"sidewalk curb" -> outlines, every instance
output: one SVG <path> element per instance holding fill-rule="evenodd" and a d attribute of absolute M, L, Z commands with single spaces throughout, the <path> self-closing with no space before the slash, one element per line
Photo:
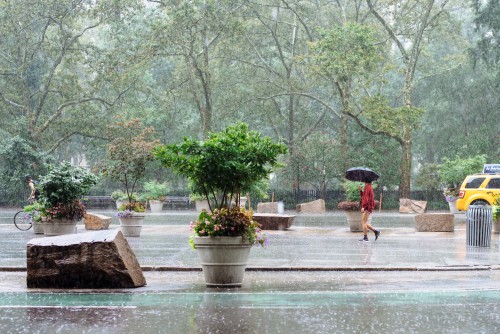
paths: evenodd
<path fill-rule="evenodd" d="M 418 267 L 247 267 L 245 271 L 252 272 L 326 272 L 332 272 L 379 271 L 396 272 L 394 271 L 409 272 L 417 271 L 426 272 L 442 272 L 465 271 L 479 271 L 500 270 L 500 265 L 470 265 L 470 266 Z M 158 266 L 144 266 L 140 268 L 145 272 L 202 272 L 202 267 L 180 267 Z M 0 267 L 0 272 L 26 272 L 28 268 L 24 267 Z"/>

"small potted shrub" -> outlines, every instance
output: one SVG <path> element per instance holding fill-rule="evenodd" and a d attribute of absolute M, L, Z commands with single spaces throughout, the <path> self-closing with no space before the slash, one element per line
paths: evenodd
<path fill-rule="evenodd" d="M 364 188 L 364 183 L 360 182 L 349 181 L 345 181 L 342 185 L 346 196 L 344 201 L 338 203 L 338 209 L 343 210 L 346 215 L 349 226 L 351 232 L 358 232 L 362 231 L 361 212 L 361 195 L 358 187 Z M 380 202 L 375 200 L 375 209 L 379 209 Z M 369 215 L 368 223 L 372 223 L 371 222 L 372 215 Z M 373 188 L 376 189 L 376 184 L 372 184 Z"/>
<path fill-rule="evenodd" d="M 97 183 L 98 178 L 89 171 L 81 167 L 73 167 L 69 162 L 64 162 L 56 166 L 50 166 L 48 174 L 42 177 L 38 185 L 40 192 L 39 202 L 41 205 L 39 208 L 44 231 L 45 235 L 55 235 L 76 233 L 76 224 L 85 216 L 85 208 L 80 199 L 86 194 L 89 189 Z"/>
<path fill-rule="evenodd" d="M 121 190 L 117 190 L 113 192 L 112 191 L 111 197 L 116 203 L 116 207 L 117 209 L 123 205 L 129 203 L 129 198 L 126 192 L 125 192 Z M 137 200 L 137 196 L 136 193 L 132 193 L 131 196 L 132 201 L 136 201 Z"/>
<path fill-rule="evenodd" d="M 275 143 L 268 137 L 262 137 L 259 133 L 248 130 L 247 124 L 238 124 L 218 133 L 210 133 L 204 142 L 185 137 L 182 143 L 155 147 L 154 156 L 166 167 L 188 178 L 195 193 L 202 194 L 209 203 L 209 210 L 203 210 L 196 221 L 191 223 L 193 234 L 190 242 L 197 250 L 200 257 L 207 286 L 234 287 L 241 286 L 249 252 L 252 245 L 264 245 L 265 241 L 260 235 L 259 224 L 254 221 L 251 212 L 240 208 L 240 195 L 261 179 L 267 178 L 273 167 L 278 166 L 278 156 L 287 152 L 286 146 L 280 143 Z"/>
<path fill-rule="evenodd" d="M 166 199 L 166 195 L 168 191 L 168 187 L 166 183 L 161 183 L 154 181 L 145 182 L 143 186 L 144 191 L 143 196 L 145 200 L 149 201 L 151 212 L 156 213 L 161 213 L 163 205 Z"/>

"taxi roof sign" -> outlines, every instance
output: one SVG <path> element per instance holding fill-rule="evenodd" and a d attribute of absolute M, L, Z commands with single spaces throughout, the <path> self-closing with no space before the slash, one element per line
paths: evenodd
<path fill-rule="evenodd" d="M 486 174 L 500 174 L 500 164 L 485 164 L 483 167 L 483 173 Z"/>

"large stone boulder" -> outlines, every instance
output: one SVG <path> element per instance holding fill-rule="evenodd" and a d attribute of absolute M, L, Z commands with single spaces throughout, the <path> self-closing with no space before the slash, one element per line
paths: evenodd
<path fill-rule="evenodd" d="M 115 229 L 52 237 L 38 238 L 30 240 L 27 245 L 27 288 L 74 288 L 93 289 L 134 288 L 146 285 L 146 281 L 136 257 L 121 231 Z"/>
<path fill-rule="evenodd" d="M 86 213 L 84 217 L 84 222 L 86 231 L 87 230 L 103 230 L 108 229 L 110 224 L 111 224 L 112 218 L 108 216 L 97 214 Z"/>
<path fill-rule="evenodd" d="M 400 201 L 400 205 L 399 212 L 402 213 L 416 213 L 420 214 L 426 212 L 426 208 L 427 202 L 425 201 L 420 201 L 403 198 L 401 198 Z"/>
<path fill-rule="evenodd" d="M 322 198 L 317 200 L 305 203 L 299 204 L 296 207 L 296 211 L 302 213 L 311 213 L 320 214 L 325 213 L 325 202 Z"/>
<path fill-rule="evenodd" d="M 295 217 L 294 215 L 274 214 L 258 213 L 253 214 L 253 219 L 263 226 L 261 226 L 262 230 L 284 230 L 289 228 L 293 223 Z"/>
<path fill-rule="evenodd" d="M 278 214 L 279 212 L 279 207 L 278 202 L 264 202 L 262 203 L 258 203 L 257 208 L 257 213 L 267 213 Z"/>
<path fill-rule="evenodd" d="M 454 215 L 450 213 L 426 213 L 424 214 L 420 214 L 415 216 L 415 228 L 417 232 L 454 232 Z"/>

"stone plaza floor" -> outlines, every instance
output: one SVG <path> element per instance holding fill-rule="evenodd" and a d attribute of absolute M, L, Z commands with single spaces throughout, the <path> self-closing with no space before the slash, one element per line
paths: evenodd
<path fill-rule="evenodd" d="M 213 289 L 205 287 L 196 252 L 190 248 L 188 221 L 197 217 L 195 212 L 168 212 L 149 216 L 140 238 L 127 238 L 146 276 L 147 286 L 135 289 L 109 290 L 55 290 L 26 288 L 26 243 L 36 236 L 30 231 L 17 231 L 10 220 L 13 212 L 3 210 L 0 214 L 0 333 L 129 333 L 133 331 L 144 333 L 496 333 L 500 331 L 500 243 L 498 234 L 493 234 L 490 247 L 471 247 L 466 245 L 465 216 L 455 215 L 455 232 L 414 232 L 414 216 L 388 212 L 374 213 L 373 225 L 383 230 L 379 240 L 366 243 L 357 241 L 362 234 L 350 232 L 341 212 L 330 212 L 324 215 L 298 215 L 292 227 L 285 231 L 265 231 L 270 243 L 266 248 L 254 247 L 251 251 L 243 286 L 237 289 Z M 81 224 L 77 233 L 87 233 Z M 116 222 L 109 228 L 119 228 Z"/>

